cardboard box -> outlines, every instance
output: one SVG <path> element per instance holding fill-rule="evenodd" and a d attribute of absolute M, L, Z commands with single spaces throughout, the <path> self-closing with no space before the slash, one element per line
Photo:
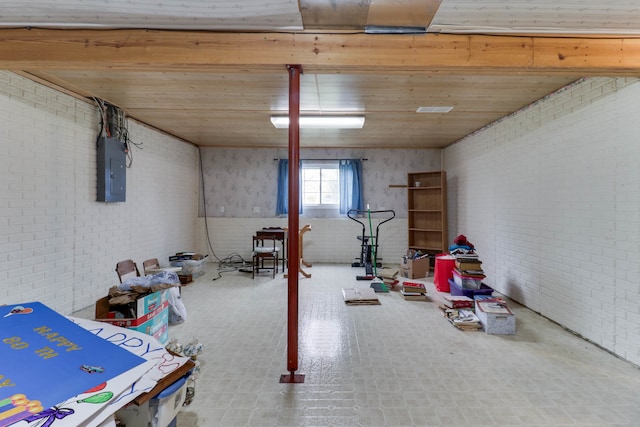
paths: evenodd
<path fill-rule="evenodd" d="M 186 285 L 190 284 L 193 280 L 193 276 L 190 274 L 179 273 L 178 275 L 181 285 Z"/>
<path fill-rule="evenodd" d="M 118 326 L 138 331 L 154 337 L 158 339 L 164 344 L 168 341 L 168 316 L 169 304 L 168 300 L 169 290 L 164 288 L 164 290 L 152 293 L 142 296 L 135 301 L 128 304 L 120 305 L 110 305 L 108 296 L 97 300 L 95 306 L 95 320 L 109 323 Z"/>
<path fill-rule="evenodd" d="M 494 299 L 483 299 L 476 301 L 476 314 L 482 324 L 484 331 L 488 334 L 503 334 L 512 335 L 516 333 L 516 321 L 515 316 L 504 302 L 505 301 Z"/>
<path fill-rule="evenodd" d="M 430 266 L 429 257 L 418 259 L 413 259 L 403 258 L 400 265 L 400 275 L 403 277 L 412 279 L 423 278 L 428 276 Z"/>
<path fill-rule="evenodd" d="M 143 295 L 138 298 L 134 301 L 127 304 L 117 305 L 112 306 L 108 304 L 109 297 L 102 298 L 96 302 L 96 318 L 98 318 L 98 311 L 99 309 L 101 314 L 107 312 L 112 312 L 112 315 L 108 316 L 100 316 L 103 318 L 114 318 L 116 317 L 128 319 L 136 319 L 144 316 L 154 311 L 168 300 L 169 294 L 169 289 L 162 289 L 164 290 Z M 116 314 L 120 312 L 120 316 Z"/>
<path fill-rule="evenodd" d="M 168 329 L 169 309 L 168 305 L 161 310 L 158 314 L 149 320 L 139 325 L 130 327 L 128 328 L 154 337 L 159 340 L 162 344 L 168 344 Z"/>
<path fill-rule="evenodd" d="M 124 318 L 119 311 L 112 309 L 117 306 L 111 306 L 109 303 L 109 297 L 104 297 L 96 302 L 95 319 L 109 323 L 119 327 L 132 328 L 142 325 L 160 314 L 164 309 L 168 308 L 168 301 L 163 302 L 152 311 L 135 318 Z"/>

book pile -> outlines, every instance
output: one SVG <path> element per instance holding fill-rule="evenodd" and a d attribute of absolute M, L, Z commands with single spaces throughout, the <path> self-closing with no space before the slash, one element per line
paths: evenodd
<path fill-rule="evenodd" d="M 425 285 L 423 283 L 407 281 L 402 282 L 402 288 L 400 292 L 405 300 L 426 300 L 426 296 L 427 292 Z"/>
<path fill-rule="evenodd" d="M 397 278 L 400 269 L 387 268 L 383 269 L 378 269 L 378 276 L 388 288 L 392 288 L 400 282 Z"/>
<path fill-rule="evenodd" d="M 443 316 L 455 327 L 462 330 L 482 330 L 482 325 L 479 319 L 474 312 L 475 306 L 475 301 L 467 296 L 453 296 L 447 295 L 443 297 L 442 304 L 439 308 L 442 312 Z"/>
<path fill-rule="evenodd" d="M 454 244 L 449 247 L 449 253 L 456 258 L 455 265 L 453 272 L 453 279 L 458 286 L 469 289 L 479 289 L 482 281 L 485 277 L 482 266 L 473 244 L 467 240 L 466 236 L 461 234 L 454 239 Z"/>
<path fill-rule="evenodd" d="M 464 254 L 460 254 L 456 255 L 455 266 L 453 273 L 453 280 L 461 287 L 469 289 L 479 289 L 484 278 L 486 277 L 482 268 L 482 263 L 476 253 L 468 253 Z"/>

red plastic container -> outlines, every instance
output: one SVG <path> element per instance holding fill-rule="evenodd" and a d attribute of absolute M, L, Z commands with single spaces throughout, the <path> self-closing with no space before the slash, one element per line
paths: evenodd
<path fill-rule="evenodd" d="M 453 279 L 453 271 L 455 267 L 455 257 L 448 254 L 437 254 L 435 258 L 434 277 L 434 284 L 437 291 L 444 292 L 450 292 L 449 279 Z"/>

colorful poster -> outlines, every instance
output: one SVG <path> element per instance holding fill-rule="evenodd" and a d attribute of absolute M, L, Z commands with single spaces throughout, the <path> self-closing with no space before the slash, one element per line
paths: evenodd
<path fill-rule="evenodd" d="M 146 359 L 147 363 L 125 373 L 92 390 L 88 390 L 38 414 L 21 421 L 11 427 L 76 427 L 81 425 L 85 427 L 115 427 L 114 423 L 108 423 L 115 412 L 143 393 L 149 391 L 162 379 L 186 363 L 190 359 L 168 353 L 161 342 L 155 338 L 137 331 L 87 319 L 67 317 L 72 321 L 102 339 Z M 112 395 L 109 400 L 101 400 Z"/>
<path fill-rule="evenodd" d="M 39 302 L 31 302 L 0 307 L 0 398 L 0 427 L 5 427 L 50 409 L 59 403 L 101 386 L 111 379 L 119 376 L 145 363 L 145 359 L 97 336 Z M 92 394 L 93 398 L 105 402 L 111 399 L 108 391 Z"/>

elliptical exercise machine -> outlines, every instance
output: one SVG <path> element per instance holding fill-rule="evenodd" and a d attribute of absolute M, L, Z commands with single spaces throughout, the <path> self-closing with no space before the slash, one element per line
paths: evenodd
<path fill-rule="evenodd" d="M 379 230 L 381 225 L 389 221 L 395 217 L 395 212 L 392 210 L 378 210 L 372 211 L 368 209 L 364 210 L 351 209 L 347 212 L 347 216 L 361 225 L 362 229 L 362 234 L 356 237 L 361 243 L 361 250 L 359 255 L 356 259 L 357 261 L 352 263 L 352 267 L 365 267 L 365 276 L 356 276 L 356 280 L 372 280 L 377 277 L 377 267 L 381 267 L 381 263 L 377 262 L 383 258 L 377 258 L 379 243 Z M 387 214 L 385 219 L 377 224 L 374 236 L 371 218 L 371 214 Z M 364 222 L 355 217 L 355 215 L 363 215 L 367 214 L 369 226 L 369 235 L 366 234 L 366 227 Z"/>

